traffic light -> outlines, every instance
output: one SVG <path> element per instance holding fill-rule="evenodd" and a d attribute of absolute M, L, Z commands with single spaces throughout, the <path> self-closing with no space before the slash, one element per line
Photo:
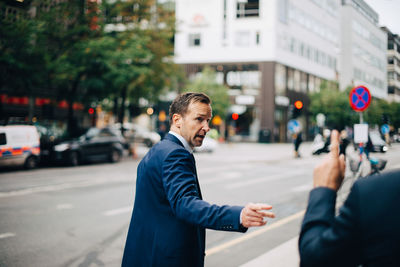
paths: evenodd
<path fill-rule="evenodd" d="M 237 113 L 233 113 L 232 115 L 232 119 L 236 121 L 237 119 L 238 121 L 239 115 L 238 113 Z"/>
<path fill-rule="evenodd" d="M 95 111 L 94 108 L 90 107 L 88 110 L 88 113 L 91 115 L 93 115 Z"/>
<path fill-rule="evenodd" d="M 294 102 L 293 114 L 293 118 L 296 118 L 300 116 L 301 114 L 301 113 L 303 106 L 303 102 L 299 100 L 298 100 Z"/>

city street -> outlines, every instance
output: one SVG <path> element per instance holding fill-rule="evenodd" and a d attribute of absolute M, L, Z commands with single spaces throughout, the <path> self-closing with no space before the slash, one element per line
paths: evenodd
<path fill-rule="evenodd" d="M 121 162 L 115 164 L 100 163 L 75 167 L 47 167 L 29 171 L 19 170 L 0 170 L 0 266 L 108 266 L 115 267 L 120 265 L 134 200 L 136 169 L 140 159 L 135 159 L 126 156 Z M 293 144 L 226 143 L 221 145 L 212 153 L 196 153 L 197 170 L 204 200 L 217 204 L 244 205 L 249 202 L 259 202 L 271 204 L 276 215 L 275 219 L 269 221 L 266 227 L 250 229 L 246 234 L 207 230 L 206 259 L 205 266 L 261 266 L 254 259 L 271 252 L 272 257 L 280 257 L 280 266 L 297 266 L 298 258 L 295 248 L 302 218 L 305 209 L 309 191 L 312 187 L 312 176 L 313 168 L 324 156 L 311 156 L 311 143 L 304 143 L 300 148 L 301 159 L 293 158 Z M 392 145 L 386 154 L 375 153 L 371 156 L 388 160 L 385 170 L 400 168 L 400 143 Z M 138 147 L 139 158 L 143 156 L 148 148 Z M 279 253 L 275 253 L 275 248 L 284 248 Z"/>

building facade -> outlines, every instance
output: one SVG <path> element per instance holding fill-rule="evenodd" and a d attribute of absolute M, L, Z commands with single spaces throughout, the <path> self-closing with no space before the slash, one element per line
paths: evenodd
<path fill-rule="evenodd" d="M 387 34 L 388 39 L 387 50 L 387 68 L 388 98 L 389 101 L 400 102 L 400 38 L 398 34 L 393 34 L 390 30 L 385 27 L 381 27 Z"/>
<path fill-rule="evenodd" d="M 362 85 L 368 87 L 373 97 L 387 99 L 387 66 L 386 62 L 387 34 L 378 26 L 379 20 L 379 15 L 362 0 L 342 0 L 341 15 L 341 42 L 339 71 L 340 75 L 339 81 L 341 90 L 349 86 Z"/>
<path fill-rule="evenodd" d="M 265 140 L 283 142 L 288 140 L 287 131 L 287 123 L 291 118 L 291 108 L 296 100 L 303 101 L 302 115 L 298 118 L 304 129 L 303 133 L 306 138 L 310 135 L 310 119 L 308 115 L 309 102 L 308 94 L 319 89 L 322 83 L 331 84 L 338 79 L 338 57 L 340 48 L 340 0 L 300 0 L 296 1 L 282 0 L 244 0 L 176 0 L 177 32 L 175 39 L 175 62 L 184 65 L 189 76 L 194 75 L 207 65 L 216 69 L 219 81 L 227 85 L 234 105 L 232 110 L 237 110 L 241 113 L 236 124 L 236 134 L 247 140 L 258 141 L 261 137 Z"/>

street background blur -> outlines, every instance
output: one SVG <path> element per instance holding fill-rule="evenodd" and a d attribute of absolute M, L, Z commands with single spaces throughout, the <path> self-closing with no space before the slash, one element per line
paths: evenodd
<path fill-rule="evenodd" d="M 258 233 L 256 229 L 244 235 L 211 231 L 207 233 L 207 266 L 265 266 L 267 262 L 272 266 L 296 266 L 298 258 L 295 246 L 300 223 L 312 182 L 312 167 L 330 150 L 329 137 L 333 128 L 341 131 L 341 150 L 348 158 L 347 178 L 338 201 L 342 201 L 356 178 L 399 167 L 400 121 L 400 40 L 396 25 L 385 25 L 389 13 L 378 13 L 371 1 L 355 0 L 40 0 L 0 0 L 0 207 L 0 266 L 119 266 L 134 198 L 136 167 L 143 155 L 169 131 L 169 105 L 179 93 L 190 91 L 204 92 L 212 98 L 213 117 L 210 123 L 211 129 L 201 147 L 194 149 L 204 199 L 213 203 L 245 204 L 250 201 L 272 203 L 278 218 Z M 400 10 L 399 1 L 386 1 L 392 10 Z M 356 129 L 365 129 L 362 139 Z M 257 256 L 259 261 L 251 262 Z"/>

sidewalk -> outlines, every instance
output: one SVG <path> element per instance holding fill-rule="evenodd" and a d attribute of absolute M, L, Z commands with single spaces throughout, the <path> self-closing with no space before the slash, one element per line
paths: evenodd
<path fill-rule="evenodd" d="M 258 257 L 251 261 L 240 266 L 241 267 L 258 267 L 263 266 L 286 267 L 290 267 L 299 266 L 298 243 L 298 236 L 291 239 L 266 253 Z"/>

